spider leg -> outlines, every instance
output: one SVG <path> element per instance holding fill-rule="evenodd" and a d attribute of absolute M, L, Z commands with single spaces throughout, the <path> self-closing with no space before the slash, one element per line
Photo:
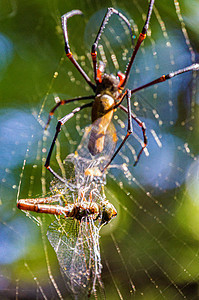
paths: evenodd
<path fill-rule="evenodd" d="M 124 144 L 130 135 L 132 134 L 133 130 L 132 122 L 131 105 L 131 94 L 130 90 L 127 90 L 125 94 L 127 98 L 127 106 L 128 120 L 128 124 L 127 131 L 126 135 L 116 151 L 115 152 L 110 160 L 103 169 L 102 172 L 104 172 L 110 164 L 121 149 Z"/>
<path fill-rule="evenodd" d="M 77 97 L 72 99 L 64 100 L 59 101 L 51 110 L 49 114 L 48 119 L 46 124 L 45 129 L 46 130 L 51 120 L 52 116 L 53 116 L 55 111 L 60 105 L 64 105 L 71 102 L 77 101 L 90 99 L 94 99 L 96 97 L 93 95 L 94 96 L 90 95 L 92 96 Z"/>
<path fill-rule="evenodd" d="M 103 31 L 104 31 L 105 27 L 109 20 L 112 14 L 117 14 L 127 25 L 129 29 L 131 35 L 132 41 L 133 43 L 133 35 L 130 23 L 126 17 L 115 9 L 111 7 L 112 8 L 108 8 L 106 13 L 103 19 L 100 27 L 93 45 L 92 46 L 91 52 L 92 62 L 93 60 L 94 78 L 95 82 L 97 82 L 97 52 L 96 50 Z"/>
<path fill-rule="evenodd" d="M 146 84 L 135 89 L 131 90 L 131 94 L 132 94 L 147 87 L 151 86 L 158 83 L 163 82 L 176 76 L 182 74 L 186 72 L 193 71 L 198 71 L 199 69 L 199 64 L 197 63 L 195 63 L 185 68 L 177 70 L 178 71 L 168 73 L 167 75 L 163 75 L 160 77 Z"/>
<path fill-rule="evenodd" d="M 127 94 L 128 90 L 127 90 L 122 94 L 121 94 L 119 98 L 118 98 L 116 103 L 114 107 L 114 109 L 117 109 L 123 101 L 125 97 Z"/>
<path fill-rule="evenodd" d="M 127 66 L 127 68 L 125 74 L 125 78 L 121 85 L 121 87 L 124 87 L 127 82 L 127 81 L 129 77 L 131 68 L 138 50 L 139 49 L 141 44 L 146 37 L 146 35 L 149 25 L 149 23 L 152 11 L 154 3 L 155 0 L 150 0 L 149 7 L 148 6 L 148 11 L 145 23 L 139 36 L 136 44 L 132 55 L 130 60 Z"/>
<path fill-rule="evenodd" d="M 146 128 L 145 123 L 141 121 L 131 112 L 131 116 L 134 121 L 141 127 L 143 136 L 144 144 L 141 149 L 137 156 L 137 158 L 134 164 L 135 167 L 138 162 L 140 157 L 144 149 L 146 148 L 147 144 Z M 124 112 L 128 113 L 128 109 L 122 105 L 119 105 L 119 109 L 120 107 Z"/>
<path fill-rule="evenodd" d="M 146 84 L 132 90 L 131 91 L 131 95 L 136 92 L 151 86 L 156 84 L 159 83 L 163 82 L 176 76 L 182 74 L 186 72 L 193 71 L 198 71 L 199 69 L 199 64 L 197 63 L 195 63 L 185 68 L 177 70 L 178 71 L 168 73 L 167 75 L 163 75 L 160 77 Z M 115 106 L 114 105 L 114 109 L 118 108 L 123 101 L 126 95 L 127 91 L 127 89 L 117 100 L 117 102 Z"/>
<path fill-rule="evenodd" d="M 76 68 L 84 78 L 88 84 L 92 89 L 94 92 L 96 88 L 96 87 L 91 81 L 87 74 L 85 72 L 78 63 L 73 56 L 71 51 L 70 50 L 69 42 L 68 38 L 67 23 L 67 19 L 75 15 L 82 15 L 83 13 L 79 10 L 73 10 L 65 14 L 61 17 L 62 23 L 62 27 L 64 35 L 65 43 L 65 49 L 66 55 L 74 65 Z"/>
<path fill-rule="evenodd" d="M 49 151 L 48 154 L 45 164 L 45 167 L 58 179 L 62 182 L 65 183 L 66 181 L 55 172 L 50 166 L 50 161 L 53 149 L 55 145 L 56 140 L 60 131 L 61 131 L 61 126 L 63 125 L 71 118 L 77 113 L 81 111 L 83 109 L 87 107 L 93 106 L 92 105 L 93 102 L 91 102 L 86 104 L 85 104 L 80 107 L 75 108 L 73 111 L 62 118 L 58 121 L 55 134 Z"/>
<path fill-rule="evenodd" d="M 145 88 L 161 82 L 163 82 L 176 76 L 182 74 L 186 72 L 193 71 L 198 71 L 199 69 L 199 64 L 197 63 L 195 63 L 185 68 L 177 70 L 177 71 L 166 74 L 168 75 L 163 75 L 160 77 L 144 85 L 130 91 L 131 93 L 131 95 L 136 92 Z M 140 157 L 144 149 L 146 148 L 147 144 L 146 128 L 144 122 L 140 121 L 131 111 L 131 116 L 133 120 L 135 120 L 140 127 L 141 127 L 143 135 L 144 144 L 141 149 L 134 164 L 134 167 L 138 162 Z M 118 106 L 120 108 L 128 114 L 128 109 L 122 105 L 121 104 L 124 99 L 124 98 L 126 95 L 128 90 L 126 90 L 121 96 L 121 97 L 117 103 L 114 107 L 115 110 Z"/>

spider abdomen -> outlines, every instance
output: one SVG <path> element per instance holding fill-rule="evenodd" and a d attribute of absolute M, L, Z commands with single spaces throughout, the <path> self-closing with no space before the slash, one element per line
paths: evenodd
<path fill-rule="evenodd" d="M 94 123 L 97 119 L 102 117 L 105 116 L 108 121 L 109 117 L 111 120 L 113 113 L 113 107 L 115 103 L 115 101 L 113 97 L 107 94 L 103 94 L 102 96 L 101 94 L 96 96 L 92 106 L 92 110 L 91 114 L 92 118 L 92 123 Z"/>
<path fill-rule="evenodd" d="M 97 154 L 102 152 L 104 148 L 105 137 L 106 135 L 107 129 L 112 119 L 113 115 L 113 107 L 115 103 L 115 101 L 113 97 L 107 94 L 102 94 L 104 95 L 97 95 L 93 103 L 92 110 L 92 122 L 93 126 L 92 127 L 88 145 L 88 148 L 91 154 L 95 156 Z"/>

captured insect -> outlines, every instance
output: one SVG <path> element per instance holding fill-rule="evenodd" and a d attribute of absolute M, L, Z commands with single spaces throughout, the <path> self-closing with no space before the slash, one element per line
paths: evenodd
<path fill-rule="evenodd" d="M 65 160 L 65 168 L 69 170 L 67 180 L 63 183 L 55 179 L 51 184 L 50 193 L 47 197 L 31 199 L 20 199 L 17 204 L 17 207 L 22 210 L 46 214 L 54 215 L 55 219 L 48 228 L 47 236 L 50 243 L 56 253 L 68 290 L 77 298 L 85 295 L 89 296 L 93 293 L 96 299 L 98 294 L 104 294 L 103 284 L 101 280 L 101 275 L 102 269 L 99 240 L 100 236 L 99 233 L 102 227 L 110 222 L 117 214 L 115 207 L 106 199 L 104 191 L 105 175 L 100 172 L 100 168 L 103 168 L 109 160 L 114 150 L 114 144 L 111 135 L 106 134 L 105 147 L 103 154 L 94 159 L 91 154 L 87 152 L 92 126 L 86 128 L 82 140 L 75 153 L 69 154 Z"/>
<path fill-rule="evenodd" d="M 138 50 L 146 36 L 149 25 L 150 18 L 153 10 L 154 0 L 151 0 L 149 4 L 148 10 L 145 23 L 135 45 L 130 59 L 127 65 L 125 73 L 118 72 L 116 76 L 105 73 L 105 65 L 101 62 L 97 63 L 97 50 L 99 41 L 104 30 L 112 14 L 115 14 L 125 22 L 128 27 L 132 39 L 133 39 L 131 27 L 130 23 L 124 15 L 113 8 L 108 8 L 91 49 L 91 55 L 93 64 L 94 84 L 75 59 L 70 49 L 68 36 L 67 25 L 68 19 L 76 15 L 80 15 L 83 13 L 79 10 L 73 10 L 62 16 L 62 25 L 65 42 L 65 49 L 66 55 L 80 73 L 95 94 L 92 95 L 59 101 L 50 112 L 46 127 L 47 128 L 52 117 L 56 109 L 60 106 L 74 101 L 87 100 L 93 99 L 92 101 L 74 109 L 73 111 L 62 118 L 58 121 L 55 134 L 46 160 L 45 167 L 56 177 L 64 183 L 64 179 L 57 174 L 50 166 L 50 160 L 55 143 L 62 126 L 77 113 L 87 107 L 92 107 L 91 113 L 92 119 L 92 123 L 97 121 L 97 125 L 92 131 L 89 143 L 88 144 L 88 151 L 94 156 L 103 151 L 104 145 L 104 140 L 107 133 L 115 110 L 119 108 L 127 114 L 128 118 L 127 132 L 124 138 L 110 159 L 101 171 L 105 171 L 125 143 L 128 138 L 133 132 L 132 120 L 134 120 L 141 128 L 143 136 L 143 144 L 141 149 L 134 164 L 135 166 L 139 160 L 141 155 L 147 144 L 146 128 L 144 123 L 135 116 L 131 109 L 131 96 L 136 92 L 161 82 L 165 81 L 178 75 L 190 71 L 199 70 L 199 64 L 193 64 L 187 67 L 160 77 L 132 90 L 125 88 L 129 78 L 131 69 Z M 125 98 L 127 99 L 127 107 L 123 106 L 122 103 Z"/>
<path fill-rule="evenodd" d="M 52 205 L 60 201 L 60 197 L 64 198 L 64 195 L 55 195 L 50 197 L 33 199 L 23 199 L 19 200 L 17 205 L 19 209 L 43 213 L 58 215 L 60 216 L 50 225 L 47 234 L 48 238 L 57 255 L 61 270 L 65 275 L 68 289 L 75 295 L 78 296 L 85 294 L 88 296 L 92 293 L 95 295 L 97 293 L 96 286 L 103 291 L 103 285 L 101 281 L 101 272 L 102 268 L 101 261 L 99 241 L 99 232 L 102 226 L 105 225 L 113 219 L 117 214 L 116 210 L 112 204 L 98 193 L 98 190 L 91 190 L 90 193 L 89 201 L 86 200 L 84 196 L 84 191 L 82 188 L 81 196 L 77 201 L 77 203 L 61 205 Z"/>

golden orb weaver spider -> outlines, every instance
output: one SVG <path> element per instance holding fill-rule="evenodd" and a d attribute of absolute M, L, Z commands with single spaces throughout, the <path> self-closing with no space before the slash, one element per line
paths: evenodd
<path fill-rule="evenodd" d="M 97 51 L 98 43 L 107 23 L 112 14 L 118 15 L 128 26 L 132 38 L 132 32 L 130 23 L 124 15 L 113 8 L 108 8 L 91 49 L 91 54 L 93 65 L 94 80 L 95 85 L 91 80 L 75 59 L 70 49 L 67 28 L 67 19 L 75 15 L 80 15 L 83 13 L 79 10 L 73 10 L 62 16 L 62 25 L 65 42 L 65 49 L 66 55 L 83 77 L 94 93 L 94 95 L 92 95 L 65 100 L 60 100 L 50 112 L 46 127 L 47 128 L 52 117 L 56 109 L 60 106 L 74 101 L 87 100 L 93 99 L 88 103 L 76 108 L 70 113 L 65 116 L 58 121 L 55 134 L 44 166 L 57 178 L 64 183 L 66 181 L 56 173 L 50 166 L 50 160 L 54 146 L 62 125 L 63 125 L 78 112 L 87 107 L 92 107 L 91 115 L 93 124 L 95 121 L 95 127 L 91 132 L 91 137 L 88 145 L 88 149 L 93 156 L 103 151 L 104 145 L 104 141 L 108 127 L 112 119 L 114 111 L 119 108 L 128 114 L 128 118 L 127 133 L 123 140 L 114 153 L 110 160 L 103 169 L 102 172 L 104 172 L 118 153 L 126 141 L 133 131 L 132 120 L 134 120 L 141 128 L 143 136 L 143 145 L 137 156 L 134 166 L 136 165 L 144 149 L 147 145 L 146 129 L 145 124 L 136 117 L 131 110 L 131 96 L 136 92 L 143 89 L 161 82 L 163 82 L 177 75 L 190 71 L 199 70 L 199 64 L 193 64 L 185 68 L 163 75 L 156 79 L 132 90 L 128 89 L 124 90 L 128 80 L 133 63 L 139 48 L 146 36 L 155 0 L 150 0 L 145 23 L 135 45 L 133 52 L 126 69 L 125 73 L 118 72 L 116 77 L 115 75 L 105 73 L 105 65 L 101 62 L 97 63 Z M 127 108 L 121 104 L 126 97 L 127 101 Z"/>

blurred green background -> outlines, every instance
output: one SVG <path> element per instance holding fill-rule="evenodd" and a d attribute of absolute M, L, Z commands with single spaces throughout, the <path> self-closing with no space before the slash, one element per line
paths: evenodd
<path fill-rule="evenodd" d="M 69 21 L 69 37 L 71 49 L 86 72 L 92 77 L 92 71 L 89 53 L 96 33 L 107 7 L 112 6 L 121 11 L 130 19 L 137 37 L 136 26 L 141 30 L 147 10 L 147 1 L 65 1 L 61 0 L 43 1 L 27 1 L 1 0 L 0 5 L 0 134 L 1 147 L 0 160 L 1 197 L 0 216 L 0 293 L 2 299 L 70 299 L 60 272 L 56 256 L 46 237 L 47 228 L 53 218 L 34 214 L 30 218 L 16 208 L 17 199 L 41 196 L 47 193 L 52 176 L 42 167 L 52 139 L 56 122 L 56 117 L 52 122 L 48 135 L 44 135 L 43 126 L 47 119 L 49 110 L 54 106 L 54 98 L 58 96 L 63 99 L 92 94 L 83 79 L 65 57 L 61 21 L 61 15 L 73 9 L 81 9 L 85 16 L 76 16 Z M 199 242 L 198 149 L 198 109 L 199 99 L 197 86 L 198 80 L 196 74 L 185 74 L 171 82 L 140 92 L 132 101 L 132 106 L 139 118 L 146 123 L 149 142 L 149 157 L 144 155 L 136 168 L 132 167 L 133 163 L 132 146 L 138 151 L 141 145 L 132 137 L 113 164 L 119 165 L 126 162 L 126 169 L 110 169 L 105 190 L 107 197 L 118 209 L 118 217 L 102 230 L 100 241 L 103 269 L 102 278 L 108 299 L 198 299 L 199 261 L 198 256 Z M 197 0 L 179 0 L 181 15 L 178 9 L 178 2 L 169 0 L 157 1 L 155 6 L 147 39 L 137 57 L 128 86 L 133 88 L 171 71 L 184 67 L 198 61 L 199 42 L 198 37 L 199 4 Z M 126 63 L 125 55 L 130 56 L 130 46 L 128 32 L 122 33 L 115 17 L 109 27 L 114 29 L 112 36 L 107 35 L 110 45 L 105 41 L 109 55 L 115 54 L 118 58 L 119 67 L 114 66 L 108 61 L 107 67 L 109 72 L 124 71 Z M 81 139 L 82 133 L 79 128 L 83 128 L 90 123 L 89 109 L 78 117 L 73 119 L 60 136 L 62 159 L 75 150 Z M 60 108 L 56 114 L 57 119 L 72 110 L 77 104 Z M 54 155 L 52 162 L 54 169 L 59 170 L 58 158 Z M 120 34 L 121 42 L 116 43 L 114 33 Z M 119 137 L 125 134 L 118 124 Z M 135 125 L 135 131 L 141 140 L 143 138 Z M 126 116 L 118 114 L 125 123 Z M 163 147 L 158 146 L 159 140 Z"/>

